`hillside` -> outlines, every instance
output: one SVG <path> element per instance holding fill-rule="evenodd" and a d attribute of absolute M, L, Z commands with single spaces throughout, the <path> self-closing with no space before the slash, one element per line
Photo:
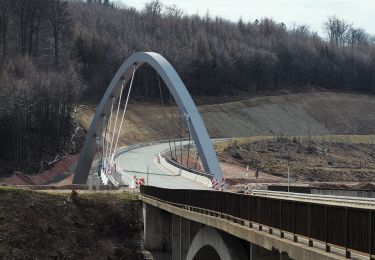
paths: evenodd
<path fill-rule="evenodd" d="M 198 107 L 211 137 L 231 137 L 261 135 L 300 135 L 345 134 L 373 134 L 375 118 L 375 98 L 370 95 L 350 94 L 327 92 L 314 92 L 309 93 L 249 98 L 244 100 L 211 105 L 202 105 Z M 163 107 L 154 103 L 133 103 L 129 106 L 121 140 L 122 144 L 127 144 L 172 138 L 182 136 L 177 132 L 179 113 L 175 107 Z M 95 107 L 86 106 L 80 106 L 77 115 L 82 126 L 87 130 Z M 172 122 L 172 111 L 174 120 Z"/>
<path fill-rule="evenodd" d="M 140 240 L 140 205 L 137 200 L 137 196 L 122 192 L 100 193 L 79 192 L 77 196 L 72 196 L 70 191 L 34 191 L 23 189 L 7 187 L 0 187 L 0 259 L 30 259 L 31 255 L 33 259 L 142 259 Z"/>
<path fill-rule="evenodd" d="M 227 164 L 239 167 L 243 171 L 231 172 L 226 177 L 242 178 L 245 181 L 243 172 L 247 165 L 252 170 L 258 169 L 262 174 L 260 178 L 263 182 L 265 178 L 272 176 L 280 181 L 286 181 L 288 176 L 288 167 L 292 181 L 303 182 L 375 182 L 375 166 L 374 162 L 375 154 L 375 135 L 344 135 L 340 136 L 334 135 L 328 135 L 326 136 L 303 137 L 283 138 L 285 137 L 252 138 L 240 138 L 232 142 L 224 141 L 221 145 L 218 154 L 222 164 Z M 250 176 L 254 176 L 253 172 Z"/>
<path fill-rule="evenodd" d="M 312 88 L 336 91 L 351 91 L 368 94 L 375 93 L 375 38 L 364 30 L 335 16 L 321 17 L 325 35 L 320 35 L 304 23 L 288 25 L 282 20 L 276 21 L 266 17 L 255 17 L 231 21 L 218 16 L 212 16 L 204 10 L 205 15 L 189 14 L 177 6 L 156 0 L 146 1 L 140 10 L 127 6 L 128 1 L 96 0 L 89 1 L 47 0 L 30 1 L 22 0 L 0 0 L 0 53 L 0 135 L 7 138 L 0 138 L 0 176 L 8 175 L 16 171 L 31 174 L 40 171 L 40 165 L 78 152 L 80 141 L 76 131 L 74 106 L 81 103 L 96 104 L 121 64 L 135 52 L 158 52 L 171 63 L 186 84 L 190 94 L 209 99 L 225 96 L 252 95 L 268 92 L 274 95 L 280 91 L 308 91 Z M 213 135 L 218 136 L 248 135 L 253 126 L 240 120 L 234 124 L 235 130 L 229 129 L 227 122 L 232 115 L 230 111 L 238 111 L 245 120 L 262 121 L 254 126 L 258 132 L 302 132 L 311 125 L 328 132 L 330 127 L 320 125 L 321 118 L 310 118 L 292 106 L 282 107 L 289 110 L 291 116 L 302 117 L 306 124 L 293 129 L 289 125 L 294 119 L 284 117 L 285 126 L 264 121 L 257 111 L 249 111 L 229 106 L 219 107 L 219 113 L 209 113 L 216 108 L 208 108 L 206 118 L 211 121 Z M 159 91 L 159 77 L 151 67 L 145 64 L 136 74 L 133 94 L 142 100 L 157 101 L 160 94 L 169 95 L 166 89 Z M 154 129 L 144 126 L 145 136 L 139 135 L 134 127 L 130 137 L 136 141 L 153 135 Z M 268 106 L 259 108 L 267 114 L 276 111 L 277 107 Z M 336 23 L 344 25 L 344 30 L 335 30 Z M 165 125 L 155 122 L 154 127 L 165 129 Z M 140 113 L 135 111 L 133 119 L 137 122 Z M 140 105 L 139 112 L 148 112 Z M 222 119 L 226 126 L 217 125 Z M 279 114 L 275 112 L 275 120 L 279 118 Z"/>

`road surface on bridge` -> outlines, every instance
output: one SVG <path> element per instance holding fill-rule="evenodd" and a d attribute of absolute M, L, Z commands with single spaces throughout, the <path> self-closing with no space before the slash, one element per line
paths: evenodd
<path fill-rule="evenodd" d="M 116 157 L 117 164 L 121 167 L 121 169 L 131 176 L 135 176 L 137 178 L 144 178 L 146 185 L 157 186 L 157 187 L 177 189 L 209 189 L 209 188 L 200 183 L 188 179 L 177 175 L 164 167 L 157 162 L 157 156 L 159 153 L 169 149 L 169 143 L 161 143 L 137 148 L 127 151 L 119 152 Z M 187 141 L 182 141 L 182 146 L 188 143 Z M 147 168 L 149 168 L 149 172 L 147 175 Z"/>

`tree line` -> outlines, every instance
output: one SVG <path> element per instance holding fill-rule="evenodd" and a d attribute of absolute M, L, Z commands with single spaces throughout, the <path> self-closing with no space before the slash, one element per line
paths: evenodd
<path fill-rule="evenodd" d="M 78 1 L 72 11 L 72 16 L 76 22 L 75 37 L 73 47 L 75 56 L 83 66 L 83 74 L 91 87 L 101 94 L 120 63 L 135 51 L 156 51 L 165 56 L 176 68 L 193 95 L 209 95 L 236 94 L 244 92 L 252 93 L 287 88 L 305 89 L 313 87 L 331 89 L 339 91 L 354 91 L 375 92 L 375 54 L 374 37 L 368 34 L 364 30 L 344 21 L 336 16 L 330 16 L 322 25 L 326 35 L 320 36 L 306 25 L 295 25 L 288 28 L 284 23 L 265 18 L 248 22 L 239 19 L 237 23 L 226 20 L 220 17 L 211 17 L 208 12 L 205 16 L 188 15 L 176 6 L 168 6 L 159 1 L 148 2 L 141 11 L 117 4 L 108 5 Z M 157 88 L 153 87 L 157 81 L 146 83 L 146 79 L 155 78 L 151 69 L 143 69 L 138 77 L 140 87 L 136 89 L 140 96 L 158 96 Z"/>
<path fill-rule="evenodd" d="M 0 168 L 0 173 L 11 173 L 10 169 L 16 169 L 28 172 L 36 172 L 45 166 L 44 161 L 52 161 L 78 149 L 72 139 L 76 132 L 74 118 L 74 105 L 80 96 L 85 85 L 77 69 L 77 64 L 65 54 L 69 53 L 69 42 L 71 38 L 71 19 L 68 10 L 69 2 L 62 0 L 0 0 L 0 29 L 1 49 L 0 68 L 0 160 L 3 164 Z"/>
<path fill-rule="evenodd" d="M 375 51 L 374 38 L 363 30 L 332 15 L 323 24 L 327 38 L 320 36 L 306 25 L 295 25 L 288 28 L 284 23 L 265 18 L 248 22 L 241 19 L 236 23 L 208 14 L 201 16 L 187 14 L 175 5 L 165 5 L 159 1 L 150 1 L 140 10 L 107 0 L 0 0 L 0 134 L 0 159 L 15 163 L 15 168 L 27 169 L 32 164 L 34 170 L 38 168 L 40 161 L 74 150 L 71 138 L 75 131 L 74 116 L 74 105 L 78 102 L 92 102 L 96 104 L 121 63 L 135 51 L 155 51 L 166 57 L 176 69 L 192 95 L 230 95 L 242 93 L 253 93 L 287 88 L 304 89 L 314 87 L 344 91 L 356 91 L 375 92 Z M 158 75 L 149 67 L 143 66 L 136 75 L 134 94 L 141 98 L 154 99 L 160 96 Z"/>

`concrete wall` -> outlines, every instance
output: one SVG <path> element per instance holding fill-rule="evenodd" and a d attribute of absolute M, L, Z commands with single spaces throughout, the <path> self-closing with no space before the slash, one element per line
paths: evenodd
<path fill-rule="evenodd" d="M 349 190 L 329 189 L 316 189 L 312 188 L 311 191 L 312 194 L 328 195 L 339 196 L 353 197 L 368 198 L 375 198 L 375 191 L 365 191 L 357 190 L 359 191 L 353 190 Z"/>
<path fill-rule="evenodd" d="M 206 186 L 212 188 L 212 184 L 210 179 L 206 177 L 199 175 L 183 170 L 168 163 L 163 156 L 160 156 L 160 164 L 164 167 L 168 169 L 177 175 L 181 175 L 181 176 L 194 181 L 201 183 Z"/>
<path fill-rule="evenodd" d="M 172 230 L 172 215 L 169 213 L 156 207 L 143 203 L 143 210 L 144 232 L 144 247 L 146 250 L 162 252 L 171 252 L 172 246 L 171 232 Z"/>

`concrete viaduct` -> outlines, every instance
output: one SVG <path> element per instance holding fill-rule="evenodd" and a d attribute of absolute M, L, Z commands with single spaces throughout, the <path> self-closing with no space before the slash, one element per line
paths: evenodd
<path fill-rule="evenodd" d="M 374 243 L 373 237 L 375 220 L 374 216 L 375 202 L 370 200 L 365 200 L 358 203 L 343 198 L 335 200 L 331 197 L 314 195 L 310 197 L 288 193 L 272 193 L 262 192 L 256 195 L 245 195 L 226 192 L 206 191 L 170 190 L 147 186 L 143 186 L 141 190 L 141 199 L 143 203 L 144 233 L 145 249 L 152 251 L 169 252 L 174 260 L 189 259 L 187 260 L 220 259 L 230 260 L 247 259 L 253 260 L 309 259 L 375 259 L 373 247 Z M 207 206 L 214 198 L 218 203 L 211 207 Z M 254 204 L 247 210 L 245 205 Z M 192 201 L 181 205 L 182 201 Z M 256 205 L 249 200 L 257 201 Z M 244 207 L 236 209 L 240 204 Z"/>

